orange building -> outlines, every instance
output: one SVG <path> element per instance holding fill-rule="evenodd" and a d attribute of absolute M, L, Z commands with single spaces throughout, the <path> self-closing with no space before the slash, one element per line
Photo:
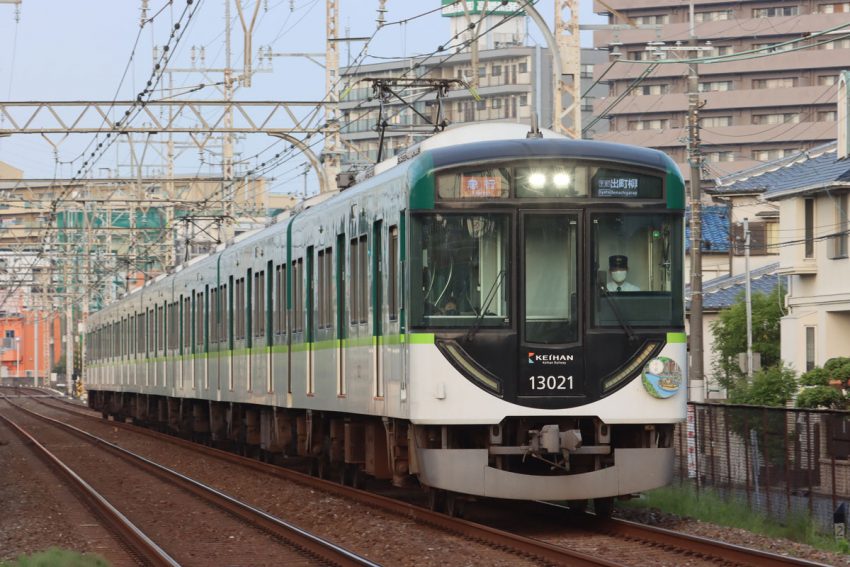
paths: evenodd
<path fill-rule="evenodd" d="M 23 311 L 19 313 L 0 315 L 0 380 L 5 384 L 23 383 L 28 384 L 36 383 L 46 385 L 53 365 L 61 356 L 61 320 L 56 314 L 42 311 Z M 38 319 L 38 333 L 36 337 L 36 319 Z"/>

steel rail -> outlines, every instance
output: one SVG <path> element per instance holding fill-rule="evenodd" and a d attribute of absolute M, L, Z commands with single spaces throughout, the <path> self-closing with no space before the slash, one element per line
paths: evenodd
<path fill-rule="evenodd" d="M 262 462 L 123 422 L 109 421 L 109 426 L 115 426 L 174 444 L 205 455 L 303 485 L 344 498 L 368 505 L 496 547 L 509 548 L 520 554 L 534 557 L 551 564 L 584 567 L 624 567 L 622 564 L 537 540 L 443 514 L 412 504 L 303 474 L 299 472 Z M 58 408 L 38 398 L 40 403 L 87 418 L 103 422 L 101 418 L 70 409 Z M 62 400 L 65 405 L 77 405 Z"/>
<path fill-rule="evenodd" d="M 242 502 L 222 492 L 101 438 L 70 425 L 19 406 L 9 401 L 8 403 L 38 419 L 67 430 L 73 434 L 108 450 L 143 467 L 149 472 L 171 482 L 237 517 L 270 533 L 326 563 L 343 567 L 380 567 L 380 565 L 298 527 Z"/>
<path fill-rule="evenodd" d="M 24 442 L 28 446 L 47 462 L 47 464 L 66 480 L 83 501 L 93 509 L 97 515 L 106 521 L 106 527 L 115 533 L 128 548 L 132 554 L 136 555 L 151 566 L 178 567 L 180 565 L 128 519 L 115 508 L 85 481 L 27 432 L 6 416 L 0 415 L 0 417 Z M 4 400 L 8 401 L 5 396 L 1 396 Z"/>

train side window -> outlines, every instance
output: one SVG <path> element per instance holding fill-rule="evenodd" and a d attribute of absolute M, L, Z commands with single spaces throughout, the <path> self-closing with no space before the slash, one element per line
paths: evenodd
<path fill-rule="evenodd" d="M 332 276 L 333 272 L 332 253 L 331 247 L 319 251 L 318 256 L 318 312 L 319 316 L 318 329 L 329 329 L 333 327 L 332 298 L 332 293 L 333 283 Z"/>
<path fill-rule="evenodd" d="M 191 343 L 191 298 L 186 296 L 183 300 L 183 309 L 182 316 L 183 318 L 181 330 L 183 339 L 183 353 L 185 354 L 190 351 Z"/>
<path fill-rule="evenodd" d="M 226 343 L 228 338 L 228 329 L 227 324 L 228 318 L 227 297 L 227 284 L 222 284 L 219 288 L 218 299 L 219 297 L 219 312 L 220 316 L 218 320 L 219 329 L 218 332 L 218 339 L 220 343 Z"/>
<path fill-rule="evenodd" d="M 195 342 L 196 348 L 195 352 L 198 353 L 202 352 L 202 348 L 204 343 L 204 315 L 205 311 L 204 292 L 203 291 L 196 293 L 195 312 Z"/>
<path fill-rule="evenodd" d="M 220 316 L 218 300 L 218 289 L 214 287 L 209 290 L 210 314 L 209 335 L 210 339 L 210 343 L 218 343 L 219 318 Z"/>
<path fill-rule="evenodd" d="M 263 337 L 265 333 L 265 271 L 260 271 L 254 275 L 254 305 L 253 324 L 255 337 Z"/>
<path fill-rule="evenodd" d="M 397 321 L 399 312 L 398 305 L 398 285 L 399 263 L 399 250 L 398 246 L 399 238 L 399 233 L 397 224 L 389 227 L 388 256 L 388 296 L 387 300 L 389 321 Z"/>
<path fill-rule="evenodd" d="M 315 291 L 316 292 L 315 286 L 314 273 L 315 269 L 314 264 L 314 247 L 310 245 L 307 249 L 305 271 L 305 282 L 306 288 L 304 296 L 305 304 L 305 342 L 312 342 L 314 338 L 314 330 L 315 326 L 314 321 Z M 312 386 L 308 391 L 312 392 Z"/>
<path fill-rule="evenodd" d="M 293 303 L 292 307 L 293 313 L 293 332 L 302 332 L 304 329 L 303 325 L 304 319 L 304 312 L 303 289 L 304 285 L 303 268 L 303 259 L 298 259 L 293 261 L 292 271 Z"/>
<path fill-rule="evenodd" d="M 275 288 L 274 311 L 274 334 L 279 335 L 286 334 L 286 264 L 276 266 L 275 271 Z"/>
<path fill-rule="evenodd" d="M 149 309 L 147 312 L 146 329 L 147 327 L 147 335 L 146 352 L 149 357 L 153 356 L 155 349 L 155 344 L 154 340 L 155 334 L 155 314 L 154 309 Z"/>
<path fill-rule="evenodd" d="M 238 278 L 235 282 L 233 303 L 234 301 L 234 338 L 237 340 L 241 340 L 245 338 L 245 309 L 244 278 Z"/>
<path fill-rule="evenodd" d="M 350 297 L 351 325 L 365 324 L 368 319 L 368 260 L 367 238 L 365 234 L 350 240 Z"/>

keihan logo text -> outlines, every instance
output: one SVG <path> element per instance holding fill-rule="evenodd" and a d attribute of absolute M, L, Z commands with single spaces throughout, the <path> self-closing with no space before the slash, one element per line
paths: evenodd
<path fill-rule="evenodd" d="M 533 352 L 528 352 L 528 363 L 531 364 L 539 363 L 546 364 L 556 364 L 574 360 L 574 355 L 554 354 L 537 354 Z"/>

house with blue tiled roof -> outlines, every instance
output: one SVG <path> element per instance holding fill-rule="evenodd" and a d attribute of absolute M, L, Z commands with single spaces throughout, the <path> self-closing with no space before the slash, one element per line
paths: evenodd
<path fill-rule="evenodd" d="M 848 154 L 848 103 L 846 93 L 850 73 L 844 71 L 839 78 L 838 136 L 836 141 L 725 179 L 721 184 L 728 191 L 759 191 L 765 201 L 779 207 L 779 237 L 774 246 L 779 250 L 779 274 L 788 276 L 787 313 L 782 320 L 781 356 L 800 374 L 837 356 L 850 356 L 850 262 L 848 242 L 850 207 L 850 158 Z"/>
<path fill-rule="evenodd" d="M 726 275 L 706 281 L 703 285 L 703 319 L 705 331 L 704 336 L 704 350 L 706 357 L 704 364 L 706 383 L 705 399 L 726 399 L 726 393 L 714 374 L 716 359 L 713 335 L 710 330 L 713 322 L 717 320 L 721 311 L 729 308 L 745 293 L 746 281 L 746 273 L 732 275 Z M 781 284 L 784 277 L 778 274 L 779 262 L 775 262 L 750 271 L 750 277 L 751 293 L 777 294 L 777 301 L 783 301 L 784 291 Z M 690 310 L 689 300 L 685 309 Z"/>

